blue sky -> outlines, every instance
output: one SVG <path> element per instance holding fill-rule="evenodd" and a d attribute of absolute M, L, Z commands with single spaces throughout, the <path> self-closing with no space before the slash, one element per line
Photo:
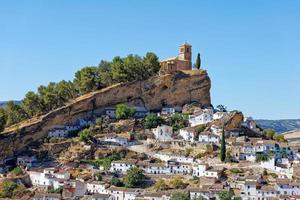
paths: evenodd
<path fill-rule="evenodd" d="M 148 1 L 133 0 L 123 1 L 59 1 L 4 1 L 0 0 L 0 101 L 14 99 L 21 99 L 28 90 L 35 90 L 40 84 L 46 84 L 50 81 L 71 80 L 75 72 L 83 66 L 97 65 L 102 58 L 108 60 L 117 55 L 124 56 L 131 53 L 142 55 L 149 51 L 153 51 L 161 58 L 177 55 L 178 45 L 186 41 L 192 44 L 194 57 L 198 51 L 202 56 L 202 67 L 208 70 L 212 83 L 211 97 L 213 105 L 224 104 L 230 109 L 238 109 L 256 118 L 278 119 L 287 118 L 300 118 L 300 86 L 299 82 L 300 70 L 300 1 L 294 1 L 256 0 L 248 1 L 181 1 L 177 0 L 167 1 L 152 0 Z"/>

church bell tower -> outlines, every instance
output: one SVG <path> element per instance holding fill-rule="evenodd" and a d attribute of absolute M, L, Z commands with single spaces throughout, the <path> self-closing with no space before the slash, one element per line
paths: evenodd
<path fill-rule="evenodd" d="M 179 48 L 179 59 L 182 60 L 186 60 L 191 62 L 192 58 L 192 46 L 190 44 L 186 43 L 182 44 Z"/>

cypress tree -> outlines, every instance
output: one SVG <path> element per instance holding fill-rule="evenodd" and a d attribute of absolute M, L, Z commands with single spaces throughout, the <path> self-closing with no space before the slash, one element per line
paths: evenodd
<path fill-rule="evenodd" d="M 225 136 L 225 132 L 223 127 L 221 142 L 220 155 L 220 159 L 223 163 L 225 161 L 226 155 L 226 147 Z"/>
<path fill-rule="evenodd" d="M 200 53 L 198 53 L 197 56 L 196 60 L 196 64 L 195 65 L 197 69 L 200 69 L 201 66 L 201 62 Z"/>

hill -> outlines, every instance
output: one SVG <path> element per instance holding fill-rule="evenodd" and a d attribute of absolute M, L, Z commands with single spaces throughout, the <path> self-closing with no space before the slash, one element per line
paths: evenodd
<path fill-rule="evenodd" d="M 282 133 L 294 130 L 300 129 L 300 119 L 285 119 L 281 120 L 255 120 L 259 126 L 265 129 L 268 128 L 270 128 L 274 130 L 279 133 Z"/>
<path fill-rule="evenodd" d="M 8 101 L 0 101 L 0 108 L 5 107 L 5 105 L 6 105 Z M 22 102 L 20 101 L 13 101 L 17 104 L 20 104 Z"/>
<path fill-rule="evenodd" d="M 145 80 L 117 84 L 79 97 L 70 103 L 47 114 L 39 117 L 28 120 L 7 128 L 0 136 L 0 159 L 3 159 L 26 148 L 26 146 L 47 136 L 48 130 L 52 128 L 56 125 L 64 125 L 71 122 L 74 122 L 81 118 L 90 118 L 96 115 L 101 115 L 106 107 L 113 106 L 119 103 L 125 103 L 137 106 L 144 106 L 150 110 L 159 110 L 164 106 L 181 106 L 193 102 L 197 102 L 204 106 L 211 106 L 210 92 L 211 84 L 210 79 L 206 71 L 200 70 L 194 70 L 192 71 L 178 72 L 161 76 L 155 76 Z"/>

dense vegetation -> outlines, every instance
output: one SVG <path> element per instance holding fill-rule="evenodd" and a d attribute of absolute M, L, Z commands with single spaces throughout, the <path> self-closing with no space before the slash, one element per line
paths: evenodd
<path fill-rule="evenodd" d="M 64 80 L 57 83 L 51 82 L 46 86 L 41 85 L 37 88 L 37 92 L 29 91 L 25 96 L 20 105 L 17 104 L 12 101 L 8 102 L 4 109 L 0 109 L 0 132 L 2 132 L 5 126 L 9 126 L 17 123 L 23 120 L 36 116 L 41 115 L 64 105 L 71 100 L 79 96 L 117 83 L 130 81 L 143 80 L 157 74 L 160 68 L 158 58 L 154 53 L 149 52 L 143 57 L 136 55 L 129 55 L 126 57 L 122 58 L 118 56 L 114 58 L 111 62 L 102 60 L 98 66 L 88 66 L 81 69 L 75 73 L 75 77 L 73 81 L 66 81 Z"/>

